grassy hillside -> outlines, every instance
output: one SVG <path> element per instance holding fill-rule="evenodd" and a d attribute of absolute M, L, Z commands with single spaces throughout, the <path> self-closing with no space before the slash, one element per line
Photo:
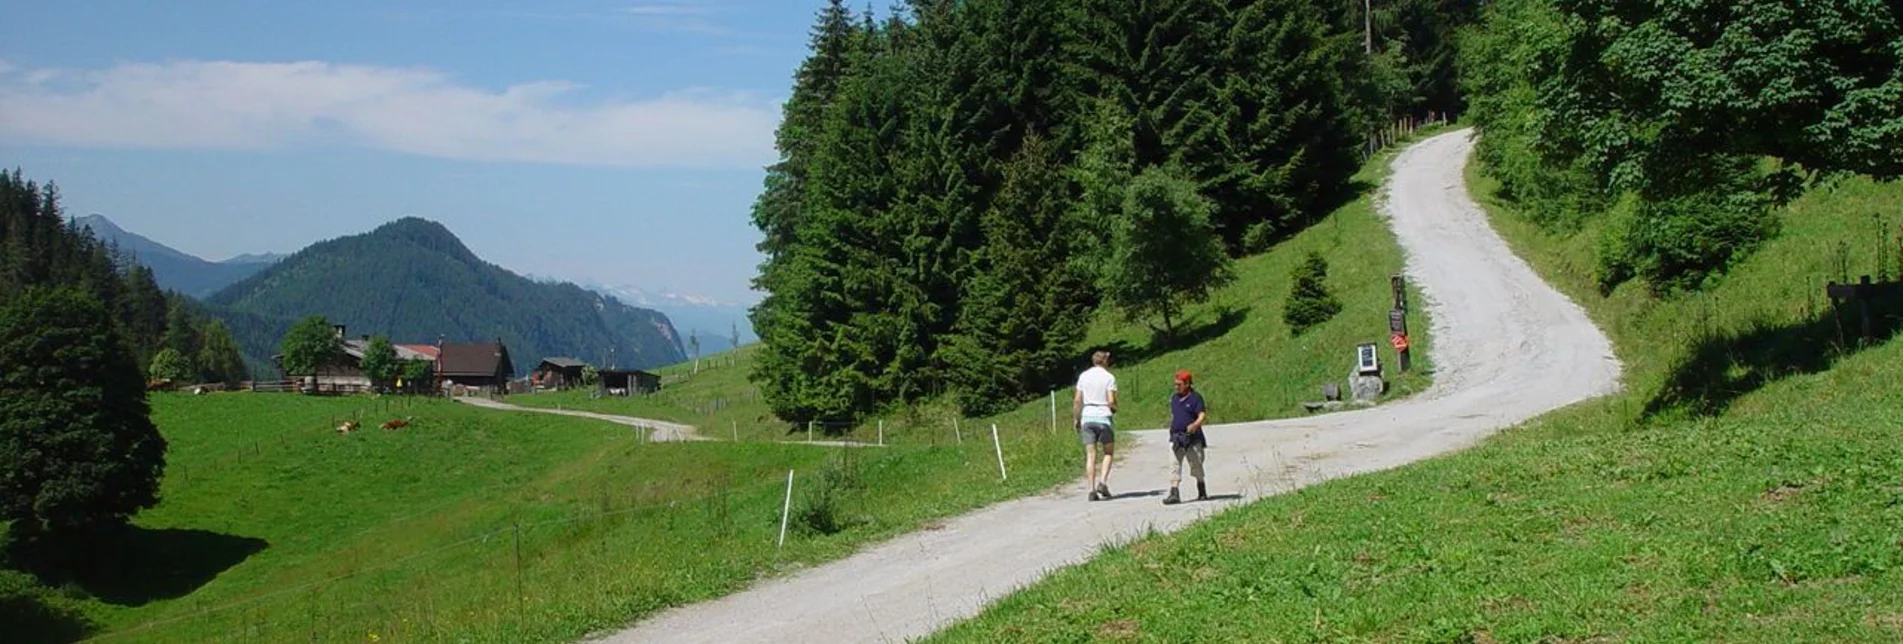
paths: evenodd
<path fill-rule="evenodd" d="M 1294 416 L 1306 413 L 1299 403 L 1320 399 L 1320 386 L 1328 381 L 1342 382 L 1353 366 L 1356 343 L 1376 342 L 1385 369 L 1394 377 L 1395 356 L 1387 344 L 1387 312 L 1391 302 L 1389 277 L 1402 269 L 1401 253 L 1386 225 L 1375 213 L 1372 188 L 1385 176 L 1388 154 L 1359 173 L 1356 181 L 1369 192 L 1266 253 L 1237 261 L 1237 279 L 1205 304 L 1188 309 L 1182 341 L 1158 344 L 1144 325 L 1126 322 L 1107 310 L 1097 317 L 1079 354 L 1081 360 L 1097 347 L 1111 349 L 1124 402 L 1119 427 L 1155 429 L 1167 424 L 1172 375 L 1179 369 L 1191 369 L 1217 423 Z M 709 437 L 748 440 L 805 440 L 806 430 L 775 419 L 749 379 L 753 346 L 703 359 L 698 375 L 690 362 L 658 369 L 666 384 L 653 396 L 593 398 L 590 390 L 515 396 L 509 401 L 517 405 L 588 410 L 693 424 Z M 1330 321 L 1293 337 L 1282 318 L 1292 270 L 1309 250 L 1319 251 L 1329 260 L 1328 284 L 1345 308 Z M 887 443 L 931 444 L 953 438 L 955 408 L 945 402 L 913 406 L 892 405 L 883 417 Z M 1418 308 L 1409 315 L 1414 370 L 1391 381 L 1388 397 L 1403 396 L 1428 386 L 1430 340 L 1426 316 Z M 1050 428 L 1051 400 L 1041 396 L 997 417 L 959 420 L 959 427 L 1017 426 Z M 813 435 L 877 441 L 879 419 L 853 427 L 819 427 Z M 1068 431 L 1071 387 L 1055 391 L 1059 430 Z M 1410 302 L 1423 302 L 1411 287 Z"/>
<path fill-rule="evenodd" d="M 1426 642 L 1639 641 L 1898 641 L 1903 627 L 1903 422 L 1894 411 L 1903 403 L 1903 345 L 1886 341 L 1862 348 L 1841 333 L 1821 291 L 1846 259 L 1852 274 L 1877 273 L 1879 247 L 1896 263 L 1897 218 L 1872 219 L 1903 200 L 1903 186 L 1851 181 L 1808 195 L 1782 215 L 1783 233 L 1707 293 L 1660 301 L 1633 284 L 1602 298 L 1590 274 L 1598 229 L 1560 235 L 1544 233 L 1492 198 L 1494 184 L 1470 172 L 1470 186 L 1488 205 L 1501 232 L 1541 273 L 1582 304 L 1612 337 L 1628 369 L 1626 393 L 1552 414 L 1465 452 L 1388 472 L 1352 477 L 1242 507 L 1175 534 L 1138 541 L 1052 578 L 935 637 L 933 641 L 1393 641 Z M 1893 312 L 1878 318 L 1884 338 L 1898 326 Z"/>
<path fill-rule="evenodd" d="M 39 580 L 0 570 L 0 618 L 28 641 L 68 641 L 82 633 L 103 634 L 105 641 L 447 640 L 508 642 L 565 640 L 619 626 L 664 608 L 730 593 L 760 578 L 848 555 L 863 546 L 998 501 L 1041 492 L 1076 477 L 1078 448 L 1068 428 L 1050 431 L 1047 400 L 1037 400 L 999 418 L 967 420 L 955 434 L 948 415 L 926 408 L 894 411 L 883 449 L 736 443 L 654 444 L 622 426 L 566 417 L 475 409 L 445 401 L 240 394 L 155 397 L 155 418 L 173 446 L 161 505 L 139 516 L 138 529 L 103 573 Z M 1194 369 L 1223 421 L 1295 413 L 1322 380 L 1347 373 L 1354 343 L 1384 338 L 1388 275 L 1400 267 L 1400 252 L 1364 197 L 1269 253 L 1241 262 L 1238 284 L 1190 314 L 1201 336 L 1179 348 L 1151 347 L 1146 330 L 1105 320 L 1092 331 L 1093 345 L 1114 347 L 1128 398 L 1127 426 L 1159 426 L 1170 371 Z M 747 349 L 732 356 L 662 370 L 672 381 L 661 396 L 591 401 L 583 394 L 514 396 L 513 402 L 578 406 L 687 421 L 716 436 L 739 427 L 743 439 L 781 439 L 787 428 L 768 420 L 745 380 Z M 1290 267 L 1308 249 L 1324 250 L 1334 263 L 1329 280 L 1347 308 L 1333 320 L 1292 339 L 1280 320 Z M 780 506 L 788 469 L 796 470 L 794 510 L 784 549 L 777 548 Z M 987 433 L 996 423 L 1011 476 L 1000 482 Z M 342 419 L 359 417 L 371 427 L 344 437 L 332 429 Z M 392 417 L 413 417 L 411 428 L 385 432 L 374 425 Z M 1418 375 L 1401 380 L 1397 392 L 1426 384 Z M 877 423 L 851 434 L 876 441 Z"/>

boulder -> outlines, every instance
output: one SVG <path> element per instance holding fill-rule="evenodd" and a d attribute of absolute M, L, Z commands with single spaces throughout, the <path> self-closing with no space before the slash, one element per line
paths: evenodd
<path fill-rule="evenodd" d="M 1358 375 L 1349 376 L 1348 382 L 1353 400 L 1371 402 L 1378 398 L 1385 390 L 1385 382 L 1383 378 L 1377 375 L 1366 376 Z"/>

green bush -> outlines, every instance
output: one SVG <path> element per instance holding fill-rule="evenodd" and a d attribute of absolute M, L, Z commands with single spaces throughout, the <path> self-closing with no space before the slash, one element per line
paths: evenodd
<path fill-rule="evenodd" d="M 1683 192 L 1670 195 L 1628 195 L 1610 212 L 1610 225 L 1599 245 L 1599 288 L 1606 293 L 1630 278 L 1643 279 L 1652 293 L 1705 289 L 1729 267 L 1776 233 L 1776 218 L 1771 209 L 1797 190 L 1780 184 L 1790 181 L 1784 172 L 1757 172 L 1749 159 L 1733 158 L 1705 166 Z"/>
<path fill-rule="evenodd" d="M 148 372 L 151 378 L 181 383 L 185 383 L 194 380 L 195 367 L 178 351 L 168 347 L 160 350 L 152 359 Z"/>
<path fill-rule="evenodd" d="M 838 533 L 850 526 L 844 515 L 842 497 L 857 484 L 856 470 L 849 464 L 834 463 L 821 470 L 816 481 L 808 485 L 793 513 L 792 520 L 799 530 L 808 534 L 829 535 Z"/>
<path fill-rule="evenodd" d="M 1292 284 L 1290 296 L 1284 314 L 1284 320 L 1290 327 L 1292 334 L 1298 335 L 1307 329 L 1326 321 L 1341 311 L 1343 306 L 1328 288 L 1325 281 L 1328 268 L 1326 259 L 1317 251 L 1310 251 L 1304 261 L 1292 270 Z"/>

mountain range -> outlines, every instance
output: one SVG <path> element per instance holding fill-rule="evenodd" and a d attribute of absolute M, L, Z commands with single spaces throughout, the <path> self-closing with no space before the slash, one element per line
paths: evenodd
<path fill-rule="evenodd" d="M 95 236 L 116 247 L 131 259 L 152 269 L 155 279 L 161 288 L 182 293 L 195 298 L 203 298 L 264 269 L 287 256 L 276 254 L 245 254 L 220 262 L 209 261 L 175 249 L 137 234 L 126 231 L 104 216 L 94 214 L 75 220 L 79 225 L 91 229 Z"/>
<path fill-rule="evenodd" d="M 225 285 L 197 298 L 196 308 L 227 323 L 255 376 L 269 379 L 277 373 L 269 358 L 290 326 L 305 315 L 322 315 L 352 336 L 382 334 L 399 344 L 501 340 L 509 349 L 518 374 L 526 372 L 544 357 L 572 357 L 605 367 L 652 368 L 688 359 L 686 340 L 665 313 L 624 303 L 620 299 L 571 284 L 535 281 L 480 259 L 441 223 L 408 216 L 361 234 L 321 241 L 288 256 L 252 255 L 211 263 L 129 232 L 98 215 L 79 220 L 141 263 L 152 266 L 162 286 L 192 294 L 166 284 L 192 283 L 202 292 L 208 284 L 237 275 Z M 218 273 L 203 270 L 208 266 L 249 269 Z M 155 263 L 176 271 L 167 277 Z"/>
<path fill-rule="evenodd" d="M 692 358 L 691 340 L 698 339 L 702 356 L 734 348 L 736 335 L 741 346 L 758 340 L 748 316 L 750 307 L 744 304 L 719 301 L 711 298 L 662 291 L 656 292 L 630 285 L 612 286 L 581 281 L 578 286 L 591 291 L 610 296 L 629 305 L 656 310 L 668 316 L 682 335 L 684 345 Z M 556 281 L 551 279 L 536 277 L 538 281 Z"/>

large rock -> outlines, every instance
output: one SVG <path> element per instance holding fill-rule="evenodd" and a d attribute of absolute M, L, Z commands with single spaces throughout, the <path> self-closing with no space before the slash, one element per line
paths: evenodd
<path fill-rule="evenodd" d="M 1385 382 L 1383 378 L 1377 375 L 1350 375 L 1349 380 L 1349 387 L 1352 394 L 1352 399 L 1359 402 L 1371 402 L 1378 398 L 1385 390 Z"/>

